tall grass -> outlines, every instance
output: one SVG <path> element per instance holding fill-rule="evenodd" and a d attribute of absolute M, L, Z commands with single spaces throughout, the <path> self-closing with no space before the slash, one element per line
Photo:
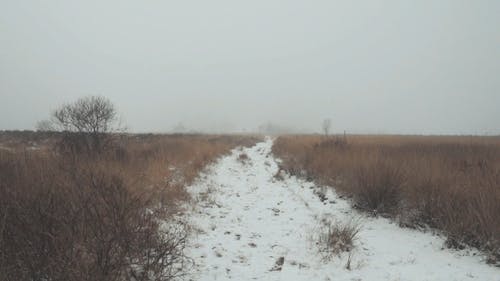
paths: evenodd
<path fill-rule="evenodd" d="M 326 138 L 318 136 L 286 136 L 278 138 L 272 151 L 283 160 L 283 168 L 294 174 L 310 177 L 323 184 L 333 186 L 340 192 L 351 197 L 356 207 L 369 212 L 394 217 L 403 225 L 412 227 L 427 226 L 442 230 L 448 237 L 447 246 L 460 248 L 469 245 L 476 247 L 490 254 L 489 262 L 499 262 L 500 252 L 500 137 L 447 137 L 395 136 L 355 136 Z"/>
<path fill-rule="evenodd" d="M 0 152 L 0 280 L 172 280 L 185 274 L 188 260 L 183 252 L 189 227 L 169 219 L 178 202 L 186 197 L 183 187 L 191 181 L 201 169 L 223 153 L 238 145 L 248 145 L 256 140 L 250 137 L 193 135 L 189 136 L 133 135 L 116 136 L 115 145 L 96 156 L 55 150 L 47 146 L 35 150 L 26 148 L 25 143 L 32 147 L 31 136 L 5 136 L 9 141 Z M 51 135 L 49 140 L 43 139 L 43 143 L 57 143 L 57 135 Z"/>

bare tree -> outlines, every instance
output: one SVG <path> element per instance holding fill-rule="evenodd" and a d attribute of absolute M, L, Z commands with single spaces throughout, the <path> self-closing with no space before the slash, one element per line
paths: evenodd
<path fill-rule="evenodd" d="M 52 124 L 51 128 L 67 133 L 65 140 L 74 148 L 81 148 L 82 145 L 89 151 L 101 151 L 109 139 L 109 134 L 115 132 L 119 131 L 117 112 L 113 104 L 107 98 L 99 96 L 89 96 L 78 99 L 75 103 L 65 104 L 53 112 L 51 120 Z M 41 123 L 46 128 L 48 124 Z"/>
<path fill-rule="evenodd" d="M 56 129 L 55 129 L 52 121 L 50 120 L 42 120 L 38 122 L 37 123 L 35 127 L 37 131 L 42 132 L 49 132 L 56 131 Z"/>
<path fill-rule="evenodd" d="M 322 123 L 322 128 L 325 135 L 326 136 L 328 136 L 330 131 L 331 125 L 331 119 L 327 118 L 328 119 L 324 119 Z"/>

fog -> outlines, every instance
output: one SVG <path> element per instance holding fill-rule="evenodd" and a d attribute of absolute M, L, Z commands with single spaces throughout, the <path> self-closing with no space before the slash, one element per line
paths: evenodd
<path fill-rule="evenodd" d="M 131 132 L 168 132 L 176 128 L 209 132 L 229 132 L 254 131 L 264 124 L 272 123 L 292 131 L 320 132 L 322 119 L 331 118 L 333 132 L 425 134 L 500 134 L 500 1 L 274 1 L 270 0 L 236 1 L 10 1 L 0 0 L 0 129 L 32 129 L 38 120 L 47 118 L 51 111 L 59 105 L 87 95 L 102 95 L 113 101 Z"/>

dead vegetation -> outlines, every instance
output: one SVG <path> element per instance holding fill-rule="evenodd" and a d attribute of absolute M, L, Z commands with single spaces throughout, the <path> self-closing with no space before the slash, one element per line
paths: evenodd
<path fill-rule="evenodd" d="M 440 230 L 449 238 L 446 244 L 450 247 L 462 248 L 466 245 L 474 246 L 489 254 L 489 262 L 498 263 L 500 256 L 500 176 L 500 137 L 460 137 L 380 136 L 356 136 L 338 137 L 304 136 L 283 136 L 274 143 L 273 152 L 283 160 L 282 168 L 293 174 L 313 179 L 322 184 L 333 186 L 341 193 L 352 198 L 356 207 L 374 214 L 392 217 L 398 220 L 402 226 L 413 227 L 432 227 Z"/>
<path fill-rule="evenodd" d="M 98 154 L 79 153 L 73 150 L 67 151 L 55 148 L 66 134 L 29 132 L 12 134 L 3 132 L 0 136 L 8 150 L 0 150 L 0 280 L 172 280 L 185 274 L 190 260 L 183 254 L 189 228 L 182 223 L 170 219 L 178 202 L 188 196 L 182 187 L 192 181 L 205 166 L 222 154 L 239 145 L 249 145 L 255 142 L 256 138 L 235 136 L 175 135 L 112 135 L 113 142 Z M 32 146 L 37 149 L 27 149 L 26 144 Z"/>
<path fill-rule="evenodd" d="M 240 163 L 245 164 L 250 160 L 249 156 L 245 153 L 241 153 L 239 154 L 237 159 Z"/>
<path fill-rule="evenodd" d="M 361 224 L 359 219 L 351 219 L 345 222 L 336 220 L 331 220 L 323 219 L 321 223 L 320 227 L 316 234 L 317 236 L 315 239 L 320 254 L 325 261 L 328 261 L 344 252 L 351 252 L 355 246 L 354 244 L 361 229 Z M 350 260 L 351 255 L 349 255 Z"/>

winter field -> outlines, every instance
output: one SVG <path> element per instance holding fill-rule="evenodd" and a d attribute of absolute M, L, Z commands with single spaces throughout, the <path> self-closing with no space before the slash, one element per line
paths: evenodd
<path fill-rule="evenodd" d="M 485 263 L 485 255 L 473 249 L 454 250 L 445 248 L 445 237 L 430 231 L 423 231 L 400 227 L 390 219 L 369 216 L 352 208 L 350 202 L 329 188 L 289 175 L 278 168 L 281 162 L 272 155 L 273 140 L 269 139 L 244 150 L 234 150 L 232 155 L 223 158 L 209 169 L 196 183 L 188 188 L 197 204 L 190 205 L 188 217 L 194 228 L 194 236 L 189 247 L 189 254 L 195 261 L 195 274 L 191 280 L 500 280 L 500 270 Z M 322 236 L 337 225 L 348 226 L 354 224 L 360 228 L 347 251 L 335 251 L 335 245 L 328 246 Z"/>
<path fill-rule="evenodd" d="M 91 143 L 87 134 L 19 131 L 15 132 L 0 132 L 0 280 L 27 280 L 31 281 L 64 280 L 173 280 L 185 276 L 185 270 L 173 270 L 188 260 L 184 252 L 188 227 L 161 229 L 163 222 L 170 221 L 178 206 L 189 197 L 185 189 L 197 176 L 202 169 L 235 147 L 253 145 L 258 139 L 251 136 L 127 134 L 101 134 L 99 150 L 86 150 L 87 144 Z"/>
<path fill-rule="evenodd" d="M 0 281 L 438 281 L 500 281 L 500 0 L 446 1 L 225 1 L 74 1 L 0 1 Z"/>
<path fill-rule="evenodd" d="M 500 280 L 498 261 L 498 217 L 494 213 L 487 228 L 482 219 L 499 205 L 497 178 L 487 172 L 497 169 L 497 139 L 479 138 L 475 140 L 433 138 L 442 154 L 457 146 L 462 150 L 449 162 L 432 162 L 430 169 L 444 174 L 455 162 L 469 169 L 452 178 L 465 181 L 462 188 L 476 184 L 476 191 L 492 190 L 487 198 L 450 189 L 451 183 L 435 176 L 433 184 L 442 183 L 443 193 L 424 188 L 421 197 L 438 199 L 444 211 L 427 203 L 433 220 L 423 221 L 420 209 L 410 208 L 414 202 L 404 197 L 414 193 L 408 171 L 415 171 L 415 158 L 395 173 L 384 160 L 397 162 L 396 152 L 373 146 L 388 142 L 360 137 L 343 142 L 339 137 L 303 136 L 272 137 L 197 135 L 115 135 L 112 146 L 98 156 L 60 149 L 59 134 L 25 133 L 1 133 L 0 161 L 0 280 L 318 280 Z M 351 171 L 383 166 L 386 170 L 364 170 L 365 183 L 375 189 L 363 189 L 358 181 L 353 181 Z M 455 229 L 446 219 L 451 207 L 457 216 Z M 436 152 L 427 147 L 420 151 L 406 152 L 424 157 Z M 467 200 L 460 201 L 460 208 L 443 199 L 446 195 L 456 201 L 467 194 Z M 377 188 L 384 187 L 378 180 L 393 188 L 381 194 Z M 489 181 L 474 182 L 480 171 Z M 456 229 L 477 235 L 456 236 Z M 405 147 L 391 139 L 391 149 Z M 412 138 L 410 142 L 418 141 L 425 148 L 430 142 Z M 470 229 L 471 216 L 477 219 L 476 228 Z M 398 186 L 394 186 L 393 176 L 403 179 Z M 468 147 L 463 155 L 461 144 L 477 146 Z M 426 170 L 419 170 L 417 175 L 427 177 Z M 379 201 L 362 201 L 374 195 Z M 358 167 L 356 160 L 360 160 L 368 166 Z M 469 211 L 472 206 L 479 206 L 475 212 Z M 445 144 L 456 143 L 450 148 Z"/>

